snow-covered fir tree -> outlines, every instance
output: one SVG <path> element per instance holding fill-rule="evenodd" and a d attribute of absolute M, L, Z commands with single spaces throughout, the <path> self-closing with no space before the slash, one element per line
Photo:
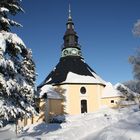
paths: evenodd
<path fill-rule="evenodd" d="M 0 122 L 6 121 L 11 120 L 9 119 L 15 120 L 19 118 L 27 117 L 35 113 L 34 105 L 35 83 L 36 74 L 35 73 L 35 65 L 32 58 L 32 53 L 30 49 L 26 48 L 25 44 L 23 42 L 15 33 L 11 33 L 10 30 L 11 26 L 22 26 L 18 23 L 10 19 L 9 16 L 12 17 L 11 15 L 15 16 L 17 13 L 23 11 L 23 10 L 20 6 L 20 4 L 21 0 L 0 0 Z"/>

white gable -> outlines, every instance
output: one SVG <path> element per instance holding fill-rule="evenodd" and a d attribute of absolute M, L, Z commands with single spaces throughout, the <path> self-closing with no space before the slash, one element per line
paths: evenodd
<path fill-rule="evenodd" d="M 101 98 L 105 98 L 114 97 L 119 97 L 124 96 L 117 90 L 116 90 L 112 84 L 108 82 L 103 90 Z"/>

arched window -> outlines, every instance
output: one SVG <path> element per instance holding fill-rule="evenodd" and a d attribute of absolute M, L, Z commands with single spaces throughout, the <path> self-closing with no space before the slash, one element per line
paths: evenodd
<path fill-rule="evenodd" d="M 83 113 L 87 112 L 87 100 L 81 100 L 81 113 Z"/>

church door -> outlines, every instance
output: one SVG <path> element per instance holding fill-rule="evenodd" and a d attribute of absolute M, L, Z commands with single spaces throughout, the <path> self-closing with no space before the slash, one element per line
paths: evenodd
<path fill-rule="evenodd" d="M 81 113 L 83 113 L 87 112 L 87 100 L 81 100 Z"/>

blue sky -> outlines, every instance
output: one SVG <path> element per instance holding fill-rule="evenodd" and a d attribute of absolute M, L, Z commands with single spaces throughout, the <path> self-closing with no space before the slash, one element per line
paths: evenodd
<path fill-rule="evenodd" d="M 25 11 L 25 14 L 20 14 L 13 18 L 23 24 L 24 28 L 13 29 L 23 40 L 28 48 L 31 48 L 33 52 L 33 57 L 36 64 L 36 69 L 38 74 L 37 81 L 37 85 L 40 84 L 51 71 L 55 66 L 58 62 L 61 54 L 61 46 L 63 43 L 63 36 L 66 28 L 65 25 L 67 21 L 68 15 L 68 6 L 69 2 L 71 3 L 72 13 L 72 17 L 75 25 L 75 29 L 79 37 L 79 42 L 82 46 L 82 50 L 85 60 L 90 66 L 93 69 L 105 80 L 113 83 L 122 82 L 133 79 L 132 70 L 132 66 L 128 62 L 128 57 L 136 52 L 136 48 L 140 46 L 140 40 L 132 35 L 132 29 L 134 24 L 140 17 L 140 0 L 37 0 L 32 0 L 28 1 L 23 0 L 22 5 Z"/>

